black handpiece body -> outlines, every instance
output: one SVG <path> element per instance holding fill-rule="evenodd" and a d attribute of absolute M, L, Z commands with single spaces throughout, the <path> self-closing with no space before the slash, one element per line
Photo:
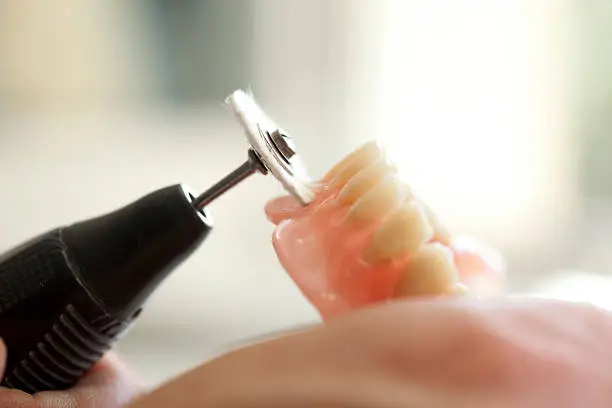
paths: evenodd
<path fill-rule="evenodd" d="M 7 346 L 8 358 L 3 385 L 30 393 L 47 390 L 65 389 L 73 385 L 111 346 L 114 341 L 138 316 L 145 301 L 169 273 L 194 251 L 207 236 L 212 227 L 211 217 L 204 211 L 193 207 L 194 196 L 181 184 L 158 190 L 112 213 L 66 227 L 57 228 L 14 249 L 0 257 L 0 336 Z"/>

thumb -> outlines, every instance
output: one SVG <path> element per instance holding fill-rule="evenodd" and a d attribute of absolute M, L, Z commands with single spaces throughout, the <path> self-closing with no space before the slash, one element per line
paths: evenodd
<path fill-rule="evenodd" d="M 3 378 L 4 374 L 6 365 L 7 355 L 7 350 L 5 344 L 1 338 L 0 339 L 0 382 Z"/>

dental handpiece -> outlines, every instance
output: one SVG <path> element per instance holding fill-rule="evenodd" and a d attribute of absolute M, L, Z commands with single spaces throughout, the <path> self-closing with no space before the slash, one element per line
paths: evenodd
<path fill-rule="evenodd" d="M 227 101 L 245 130 L 251 146 L 245 163 L 198 197 L 182 184 L 162 188 L 106 215 L 51 230 L 0 256 L 0 336 L 7 347 L 8 359 L 2 385 L 29 393 L 70 388 L 91 368 L 138 317 L 151 293 L 156 290 L 166 277 L 205 241 L 213 226 L 212 219 L 205 206 L 254 173 L 273 174 L 292 195 L 304 205 L 313 200 L 307 178 L 290 138 L 264 114 L 251 97 L 242 91 L 235 91 Z"/>

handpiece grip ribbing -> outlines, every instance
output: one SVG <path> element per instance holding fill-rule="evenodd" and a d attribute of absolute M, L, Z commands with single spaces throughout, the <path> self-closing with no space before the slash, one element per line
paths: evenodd
<path fill-rule="evenodd" d="M 139 314 L 145 301 L 169 273 L 193 252 L 206 237 L 212 228 L 212 221 L 204 211 L 195 209 L 192 204 L 194 196 L 181 184 L 156 191 L 112 213 L 46 233 L 16 248 L 0 257 L 0 336 L 6 345 L 8 356 L 3 385 L 30 393 L 69 388 L 95 364 Z"/>

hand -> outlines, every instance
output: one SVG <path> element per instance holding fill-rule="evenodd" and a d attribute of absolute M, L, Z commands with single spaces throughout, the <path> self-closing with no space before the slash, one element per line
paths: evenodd
<path fill-rule="evenodd" d="M 253 346 L 231 353 L 182 376 L 135 403 L 131 408 L 192 407 L 242 408 L 401 407 L 538 408 L 611 407 L 612 398 L 612 315 L 589 306 L 533 299 L 475 301 L 468 298 L 406 301 L 363 310 L 335 319 L 326 326 Z"/>
<path fill-rule="evenodd" d="M 110 353 L 97 364 L 90 371 L 74 388 L 66 391 L 60 391 L 42 392 L 35 395 L 30 395 L 18 390 L 0 388 L 0 408 L 117 408 L 124 407 L 137 396 L 144 392 L 144 386 L 134 375 L 114 354 Z M 4 366 L 6 359 L 6 349 L 2 343 L 0 347 L 0 365 Z"/>

